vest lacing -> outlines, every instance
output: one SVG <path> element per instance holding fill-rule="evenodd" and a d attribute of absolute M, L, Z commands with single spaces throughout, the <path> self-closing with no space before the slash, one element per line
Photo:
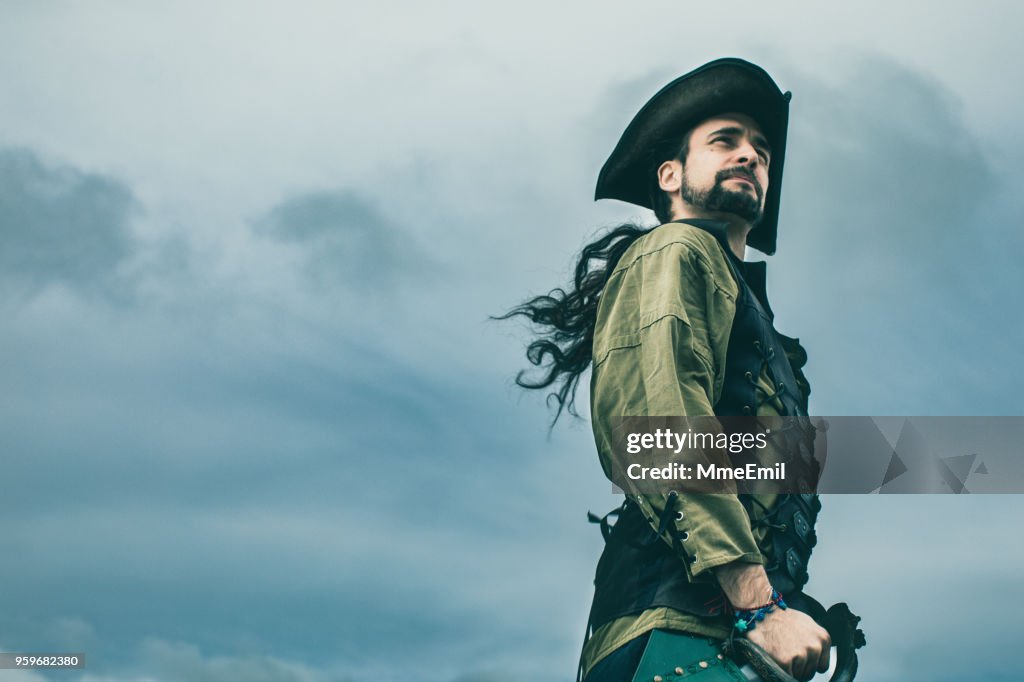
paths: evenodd
<path fill-rule="evenodd" d="M 745 498 L 759 507 L 763 515 L 756 519 L 752 519 L 751 524 L 752 529 L 756 529 L 766 527 L 783 533 L 787 531 L 788 527 L 786 523 L 773 523 L 781 510 L 781 506 L 777 505 L 770 509 L 763 503 L 755 497 Z"/>
<path fill-rule="evenodd" d="M 761 364 L 756 378 L 752 372 L 745 372 L 744 377 L 755 389 L 755 397 L 759 394 L 765 396 L 757 399 L 756 406 L 758 408 L 765 404 L 778 399 L 779 404 L 782 404 L 781 397 L 787 394 L 787 388 L 785 383 L 781 382 L 775 382 L 777 386 L 774 391 L 769 393 L 762 388 L 758 381 L 760 374 L 764 373 L 765 369 L 769 368 L 776 355 L 774 346 L 770 346 L 766 352 L 760 340 L 756 340 L 752 343 L 755 349 L 761 357 Z"/>

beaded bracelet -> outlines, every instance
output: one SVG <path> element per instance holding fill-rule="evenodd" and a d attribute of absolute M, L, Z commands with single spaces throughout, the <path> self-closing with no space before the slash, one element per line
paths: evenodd
<path fill-rule="evenodd" d="M 776 606 L 783 610 L 788 608 L 781 594 L 773 589 L 770 601 L 763 605 L 752 609 L 734 609 L 734 613 L 736 620 L 734 625 L 735 629 L 741 633 L 745 633 L 753 629 L 758 621 L 763 620 L 766 615 L 774 610 Z"/>

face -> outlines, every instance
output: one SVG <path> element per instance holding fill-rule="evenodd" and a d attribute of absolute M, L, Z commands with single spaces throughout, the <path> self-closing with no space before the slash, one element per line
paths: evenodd
<path fill-rule="evenodd" d="M 704 210 L 734 214 L 753 224 L 759 220 L 763 211 L 771 152 L 767 141 L 759 125 L 750 116 L 733 113 L 717 116 L 704 121 L 691 130 L 685 164 L 676 161 L 665 164 L 678 164 L 679 177 L 674 177 L 671 171 L 667 174 L 669 187 L 665 187 L 666 174 L 661 176 L 662 188 L 671 193 L 678 191 L 682 200 L 691 205 Z"/>

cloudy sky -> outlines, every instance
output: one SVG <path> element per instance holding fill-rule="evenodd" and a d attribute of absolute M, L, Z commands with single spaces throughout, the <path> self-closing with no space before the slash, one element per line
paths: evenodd
<path fill-rule="evenodd" d="M 740 56 L 762 64 L 793 97 L 779 254 L 771 259 L 769 282 L 779 327 L 809 348 L 813 413 L 829 415 L 1012 415 L 1024 412 L 1019 385 L 1021 327 L 1013 302 L 1021 289 L 1023 102 L 1017 83 L 1023 15 L 1014 2 L 821 3 L 383 2 L 374 3 L 12 2 L 0 4 L 0 481 L 0 651 L 86 651 L 86 671 L 47 674 L 0 671 L 0 680 L 102 682 L 362 682 L 366 681 L 487 682 L 572 679 L 602 540 L 584 516 L 619 504 L 600 473 L 587 421 L 566 419 L 549 435 L 543 396 L 524 395 L 511 384 L 528 337 L 521 325 L 488 322 L 488 316 L 565 281 L 573 254 L 600 229 L 644 213 L 614 202 L 591 203 L 596 172 L 634 112 L 666 81 L 714 57 Z M 822 514 L 811 588 L 825 603 L 845 599 L 863 616 L 870 643 L 861 655 L 863 680 L 1018 679 L 1019 624 L 1021 545 L 1010 540 L 1024 512 L 1020 496 L 829 497 Z"/>

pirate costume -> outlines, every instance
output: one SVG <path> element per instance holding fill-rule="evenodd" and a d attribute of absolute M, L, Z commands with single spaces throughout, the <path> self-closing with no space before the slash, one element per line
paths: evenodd
<path fill-rule="evenodd" d="M 810 388 L 801 370 L 808 359 L 798 340 L 776 332 L 765 289 L 765 263 L 744 263 L 729 249 L 724 222 L 686 219 L 659 226 L 633 243 L 619 260 L 601 294 L 594 337 L 591 388 L 591 415 L 597 449 L 606 475 L 611 476 L 613 419 L 625 416 L 805 416 Z M 736 622 L 711 569 L 735 562 L 762 563 L 774 588 L 797 604 L 807 577 L 807 563 L 815 543 L 814 524 L 820 505 L 810 480 L 803 495 L 630 494 L 623 505 L 599 521 L 607 541 L 596 572 L 595 593 L 578 673 L 586 680 L 631 680 L 676 660 L 658 677 L 700 675 L 702 680 L 745 680 L 737 667 L 719 653 L 714 641 L 729 638 Z M 740 59 L 719 59 L 677 79 L 657 93 L 634 118 L 600 172 L 595 199 L 613 198 L 652 209 L 652 178 L 657 165 L 677 150 L 685 134 L 708 117 L 733 112 L 745 114 L 757 121 L 773 149 L 763 217 L 749 234 L 746 243 L 769 255 L 775 252 L 790 93 L 783 93 L 763 69 Z"/>

